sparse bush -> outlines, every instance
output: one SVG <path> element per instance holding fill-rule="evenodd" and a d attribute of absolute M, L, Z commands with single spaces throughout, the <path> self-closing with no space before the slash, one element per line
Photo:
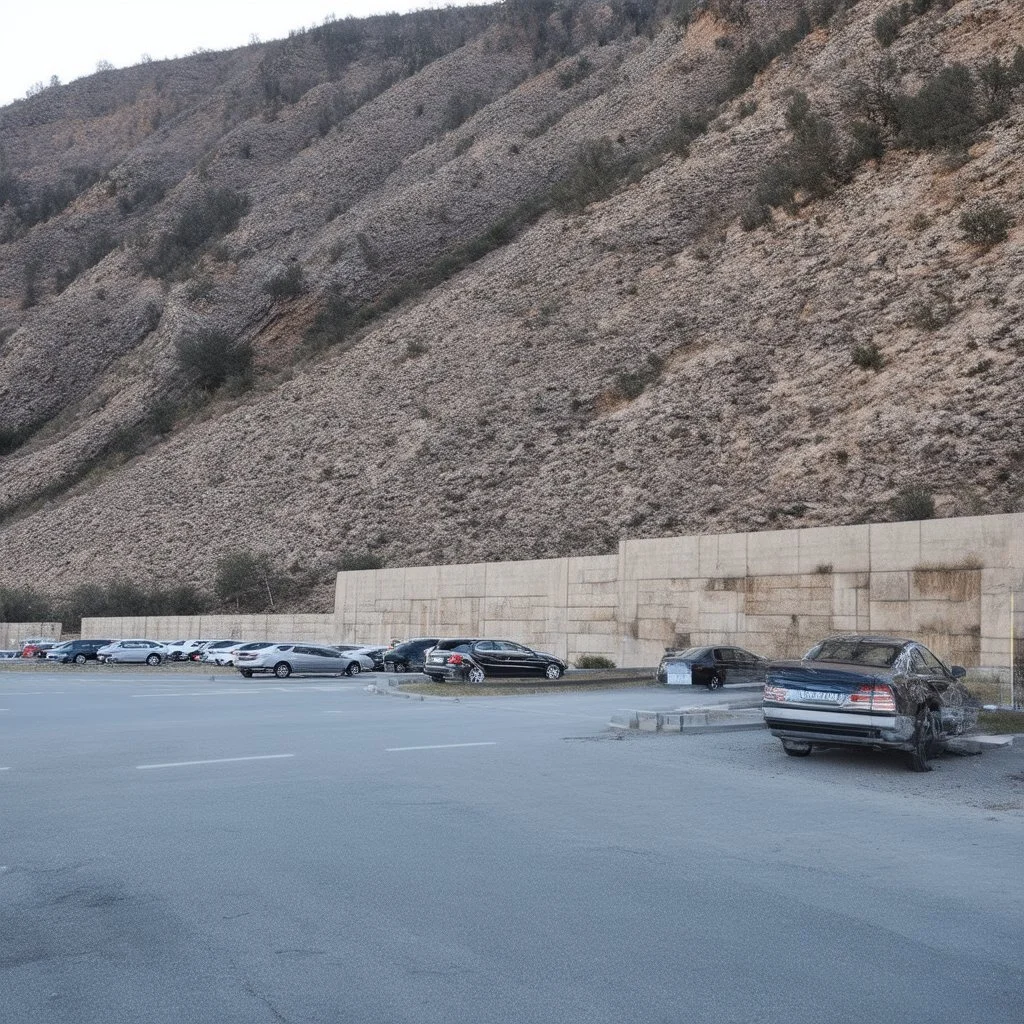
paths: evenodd
<path fill-rule="evenodd" d="M 959 226 L 968 242 L 989 247 L 1006 240 L 1010 228 L 1014 222 L 1009 210 L 995 200 L 983 200 L 962 214 L 959 220 Z"/>
<path fill-rule="evenodd" d="M 579 151 L 575 165 L 553 189 L 551 194 L 553 205 L 561 212 L 581 212 L 588 204 L 610 196 L 633 164 L 629 158 L 617 154 L 611 141 L 604 137 L 585 144 Z"/>
<path fill-rule="evenodd" d="M 909 21 L 909 10 L 910 4 L 906 4 L 890 7 L 877 16 L 874 22 L 874 34 L 879 43 L 883 48 L 887 48 L 895 42 L 901 30 Z"/>
<path fill-rule="evenodd" d="M 855 366 L 863 369 L 880 370 L 885 364 L 885 359 L 878 345 L 874 341 L 854 347 L 852 355 L 852 361 Z"/>
<path fill-rule="evenodd" d="M 212 603 L 210 596 L 192 585 L 182 584 L 165 587 L 154 585 L 144 586 L 125 580 L 117 580 L 102 584 L 83 584 L 76 587 L 64 598 L 52 603 L 65 632 L 80 632 L 82 617 L 110 617 L 156 615 L 192 615 L 210 610 Z"/>
<path fill-rule="evenodd" d="M 211 189 L 189 202 L 179 214 L 172 228 L 160 236 L 143 258 L 143 270 L 152 277 L 166 277 L 183 265 L 191 262 L 207 242 L 231 233 L 249 208 L 249 198 L 231 188 Z"/>
<path fill-rule="evenodd" d="M 645 363 L 635 370 L 619 372 L 615 379 L 615 390 L 622 399 L 632 400 L 640 396 L 650 384 L 654 383 L 660 376 L 664 367 L 664 361 L 656 353 L 649 353 Z"/>
<path fill-rule="evenodd" d="M 884 136 L 880 125 L 869 121 L 856 120 L 850 124 L 849 129 L 851 144 L 848 150 L 848 161 L 851 166 L 856 166 L 872 159 L 878 160 L 885 154 L 885 145 Z"/>
<path fill-rule="evenodd" d="M 894 497 L 891 502 L 891 510 L 895 521 L 916 521 L 934 518 L 936 509 L 933 495 L 929 490 L 920 485 L 909 485 L 902 488 Z"/>
<path fill-rule="evenodd" d="M 911 302 L 908 311 L 908 320 L 911 325 L 924 330 L 933 331 L 940 329 L 951 321 L 955 313 L 955 306 L 951 296 L 944 291 L 935 294 L 925 299 L 917 299 Z"/>
<path fill-rule="evenodd" d="M 977 107 L 977 98 L 975 82 L 968 68 L 961 64 L 955 64 L 943 69 L 927 81 L 915 95 L 899 95 L 896 100 L 896 116 L 899 124 L 898 141 L 901 146 L 912 149 L 965 149 L 973 139 L 981 123 Z"/>
<path fill-rule="evenodd" d="M 688 155 L 690 147 L 693 141 L 705 133 L 713 116 L 713 112 L 709 110 L 693 114 L 684 114 L 679 116 L 674 123 L 664 141 L 664 147 L 684 157 Z"/>
<path fill-rule="evenodd" d="M 486 96 L 477 92 L 468 92 L 457 90 L 449 96 L 442 119 L 442 125 L 447 130 L 452 130 L 458 127 L 474 115 L 479 110 L 489 102 Z"/>
<path fill-rule="evenodd" d="M 337 564 L 337 570 L 340 572 L 364 570 L 373 570 L 383 568 L 384 562 L 377 556 L 370 553 L 362 554 L 347 554 L 340 559 Z"/>
<path fill-rule="evenodd" d="M 585 54 L 581 56 L 566 67 L 559 70 L 557 78 L 562 89 L 568 89 L 583 81 L 593 73 L 594 65 Z"/>
<path fill-rule="evenodd" d="M 219 329 L 206 329 L 179 338 L 176 345 L 179 366 L 195 385 L 209 394 L 228 383 L 245 384 L 251 375 L 253 355 L 249 341 L 232 339 L 229 335 Z"/>
<path fill-rule="evenodd" d="M 616 663 L 604 655 L 584 654 L 579 654 L 575 660 L 574 664 L 577 669 L 587 669 L 591 670 L 606 669 L 612 669 L 616 668 Z"/>
<path fill-rule="evenodd" d="M 275 302 L 298 297 L 305 291 L 306 285 L 302 265 L 294 261 L 283 271 L 273 276 L 264 286 L 264 292 L 270 296 Z"/>
<path fill-rule="evenodd" d="M 130 191 L 118 194 L 118 208 L 122 214 L 127 215 L 138 209 L 142 209 L 150 207 L 161 201 L 166 193 L 163 183 L 155 179 L 144 179 Z"/>
<path fill-rule="evenodd" d="M 267 555 L 244 549 L 236 549 L 225 553 L 218 559 L 215 576 L 215 593 L 222 604 L 234 606 L 238 611 L 259 612 L 274 605 L 274 592 L 278 579 Z"/>
<path fill-rule="evenodd" d="M 17 623 L 60 621 L 57 617 L 58 613 L 52 600 L 46 595 L 30 586 L 0 587 L 0 622 Z"/>

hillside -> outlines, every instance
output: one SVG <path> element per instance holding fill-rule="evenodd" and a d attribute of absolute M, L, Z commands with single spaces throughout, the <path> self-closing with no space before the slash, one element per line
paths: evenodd
<path fill-rule="evenodd" d="M 428 563 L 603 553 L 622 537 L 877 521 L 913 515 L 1021 510 L 1024 442 L 1016 413 L 1024 283 L 1024 11 L 1011 0 L 880 2 L 677 2 L 673 5 L 520 2 L 335 23 L 270 44 L 105 72 L 0 109 L 0 586 L 32 585 L 50 593 L 114 577 L 209 584 L 219 553 L 249 547 L 310 584 L 306 607 L 329 602 L 330 573 L 339 565 Z"/>

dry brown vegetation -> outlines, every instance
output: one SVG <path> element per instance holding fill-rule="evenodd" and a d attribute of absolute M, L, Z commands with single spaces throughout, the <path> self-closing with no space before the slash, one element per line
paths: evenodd
<path fill-rule="evenodd" d="M 210 585 L 219 552 L 246 545 L 328 590 L 331 570 L 357 554 L 395 565 L 609 551 L 620 537 L 867 521 L 931 509 L 940 515 L 1020 509 L 1024 452 L 1018 417 L 1024 213 L 1024 13 L 1014 0 L 917 0 L 894 15 L 878 0 L 561 3 L 520 0 L 512 4 L 337 22 L 275 43 L 104 72 L 0 109 L 0 584 L 60 589 L 118 574 Z M 203 367 L 202 338 L 245 360 L 243 368 Z"/>

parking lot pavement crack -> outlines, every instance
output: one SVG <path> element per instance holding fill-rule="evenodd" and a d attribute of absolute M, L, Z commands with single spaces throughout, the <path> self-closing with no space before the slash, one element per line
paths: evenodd
<path fill-rule="evenodd" d="M 236 964 L 232 962 L 231 966 L 239 978 L 243 988 L 253 999 L 261 1003 L 270 1013 L 277 1024 L 296 1024 L 293 1020 L 285 1016 L 279 1008 L 243 974 Z"/>

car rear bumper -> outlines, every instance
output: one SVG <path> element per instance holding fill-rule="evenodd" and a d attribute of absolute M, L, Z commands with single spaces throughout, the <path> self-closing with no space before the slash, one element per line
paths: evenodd
<path fill-rule="evenodd" d="M 441 678 L 446 682 L 455 682 L 463 680 L 471 667 L 469 664 L 465 664 L 457 666 L 453 666 L 446 664 L 441 665 L 425 663 L 422 669 L 423 673 L 429 676 Z"/>
<path fill-rule="evenodd" d="M 914 719 L 903 715 L 876 715 L 857 713 L 831 712 L 765 706 L 763 711 L 766 724 L 773 736 L 781 739 L 837 745 L 861 746 L 902 750 L 913 750 L 916 725 Z"/>

